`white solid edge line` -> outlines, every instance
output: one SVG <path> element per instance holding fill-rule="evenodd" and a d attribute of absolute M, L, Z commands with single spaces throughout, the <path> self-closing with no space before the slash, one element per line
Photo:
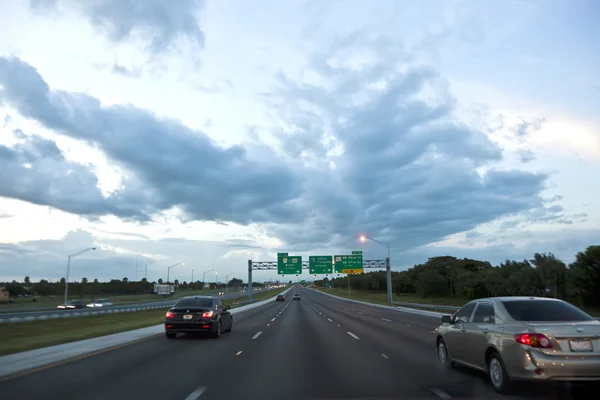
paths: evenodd
<path fill-rule="evenodd" d="M 331 322 L 333 322 L 330 318 L 326 318 Z"/>
<path fill-rule="evenodd" d="M 272 322 L 275 321 L 276 318 L 274 318 L 270 321 Z"/>
<path fill-rule="evenodd" d="M 392 322 L 392 320 L 384 318 L 379 318 L 382 320 L 388 322 Z"/>
<path fill-rule="evenodd" d="M 382 353 L 381 355 L 385 358 L 388 359 L 386 358 L 390 358 L 388 356 Z"/>
<path fill-rule="evenodd" d="M 438 396 L 439 398 L 447 400 L 448 399 L 452 399 L 452 397 L 444 391 L 439 389 L 431 388 L 431 392 Z"/>
<path fill-rule="evenodd" d="M 359 312 L 357 313 L 362 315 L 364 313 L 361 312 Z"/>
<path fill-rule="evenodd" d="M 360 338 L 351 332 L 347 331 L 347 334 L 354 338 L 355 339 L 359 340 Z"/>
<path fill-rule="evenodd" d="M 262 331 L 260 331 L 256 333 L 252 338 L 253 340 L 259 337 L 262 333 Z"/>
<path fill-rule="evenodd" d="M 196 400 L 206 391 L 207 387 L 203 386 L 201 386 L 196 389 L 189 395 L 184 399 L 186 400 Z"/>

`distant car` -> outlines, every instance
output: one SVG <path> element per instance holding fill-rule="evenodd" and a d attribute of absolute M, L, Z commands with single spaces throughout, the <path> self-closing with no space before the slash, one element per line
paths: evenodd
<path fill-rule="evenodd" d="M 218 294 L 219 296 L 223 296 L 224 294 L 224 292 L 219 292 Z"/>
<path fill-rule="evenodd" d="M 523 380 L 600 382 L 600 322 L 578 308 L 562 300 L 537 297 L 516 297 L 483 298 L 469 302 L 452 316 L 446 315 L 442 317 L 442 325 L 436 329 L 436 345 L 439 362 L 446 368 L 460 364 L 488 373 L 492 388 L 501 393 L 509 393 L 513 387 L 514 381 Z"/>
<path fill-rule="evenodd" d="M 111 307 L 114 304 L 106 299 L 98 299 L 94 301 L 88 304 L 87 303 L 87 307 L 94 308 Z"/>
<path fill-rule="evenodd" d="M 68 301 L 65 303 L 57 306 L 58 309 L 68 310 L 69 309 L 81 309 L 86 308 L 86 304 L 84 301 L 80 300 L 70 300 L 72 301 Z"/>
<path fill-rule="evenodd" d="M 176 337 L 177 333 L 210 333 L 214 338 L 219 338 L 222 332 L 232 332 L 233 318 L 230 311 L 230 306 L 224 306 L 219 298 L 207 296 L 189 296 L 181 299 L 171 308 L 167 312 L 165 316 L 165 330 L 167 338 L 172 339 Z"/>
<path fill-rule="evenodd" d="M 280 294 L 281 295 L 277 295 L 276 300 L 277 301 L 284 301 L 285 303 L 285 296 Z"/>
<path fill-rule="evenodd" d="M 293 296 L 293 300 L 300 300 L 300 295 L 299 293 L 295 293 Z"/>

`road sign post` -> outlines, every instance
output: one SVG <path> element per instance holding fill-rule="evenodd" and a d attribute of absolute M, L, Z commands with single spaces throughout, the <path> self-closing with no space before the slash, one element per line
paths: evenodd
<path fill-rule="evenodd" d="M 333 256 L 309 256 L 309 274 L 333 274 Z"/>
<path fill-rule="evenodd" d="M 302 256 L 289 256 L 288 253 L 278 253 L 278 258 L 277 267 L 279 275 L 298 275 L 302 273 Z"/>

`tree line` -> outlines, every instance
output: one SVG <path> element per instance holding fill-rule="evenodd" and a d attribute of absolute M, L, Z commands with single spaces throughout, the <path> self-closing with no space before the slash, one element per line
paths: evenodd
<path fill-rule="evenodd" d="M 523 295 L 528 296 L 546 296 L 566 300 L 578 306 L 600 309 L 600 246 L 589 246 L 585 251 L 577 253 L 575 261 L 567 265 L 551 253 L 535 253 L 532 259 L 520 261 L 508 260 L 497 266 L 492 266 L 490 262 L 465 258 L 461 259 L 450 256 L 431 257 L 425 263 L 416 265 L 404 271 L 392 271 L 392 289 L 394 293 L 418 295 L 424 298 L 454 297 L 467 300 L 484 297 Z M 387 291 L 386 271 L 375 271 L 350 276 L 350 287 L 355 290 Z M 328 280 L 320 280 L 319 284 L 330 282 L 335 287 L 347 287 L 348 283 L 347 276 Z"/>
<path fill-rule="evenodd" d="M 97 278 L 90 281 L 85 277 L 78 281 L 69 281 L 69 298 L 76 298 L 123 295 L 133 295 L 150 294 L 154 293 L 154 284 L 164 284 L 162 279 L 151 282 L 143 278 L 139 281 L 130 281 L 127 277 L 120 280 L 115 279 L 105 282 L 100 282 Z M 58 281 L 53 282 L 43 279 L 37 282 L 32 282 L 27 275 L 21 283 L 14 280 L 11 282 L 0 282 L 0 287 L 4 287 L 9 293 L 10 297 L 29 296 L 59 296 L 64 293 L 65 285 L 65 278 L 62 278 Z M 212 290 L 223 289 L 226 287 L 233 289 L 237 289 L 245 285 L 241 279 L 233 278 L 227 284 L 223 283 L 207 282 L 208 288 Z M 204 282 L 199 281 L 191 282 L 175 280 L 172 283 L 177 286 L 177 290 L 201 290 L 204 286 Z M 253 286 L 259 287 L 264 284 L 259 283 L 253 283 Z"/>

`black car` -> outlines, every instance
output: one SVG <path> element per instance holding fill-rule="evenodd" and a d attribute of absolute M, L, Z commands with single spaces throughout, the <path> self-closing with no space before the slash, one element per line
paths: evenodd
<path fill-rule="evenodd" d="M 84 301 L 80 300 L 70 300 L 72 301 L 68 301 L 64 304 L 58 305 L 57 308 L 60 309 L 66 310 L 77 309 L 82 309 L 87 307 L 87 305 Z"/>
<path fill-rule="evenodd" d="M 276 300 L 277 301 L 284 301 L 285 303 L 285 296 L 283 295 L 277 295 Z"/>
<path fill-rule="evenodd" d="M 167 312 L 165 318 L 165 330 L 167 338 L 172 339 L 176 337 L 177 333 L 201 333 L 206 332 L 211 334 L 214 338 L 219 338 L 222 332 L 231 332 L 233 323 L 232 314 L 229 312 L 230 306 L 223 306 L 221 300 L 218 298 L 207 296 L 189 296 L 181 299 L 171 308 Z"/>

